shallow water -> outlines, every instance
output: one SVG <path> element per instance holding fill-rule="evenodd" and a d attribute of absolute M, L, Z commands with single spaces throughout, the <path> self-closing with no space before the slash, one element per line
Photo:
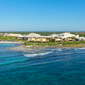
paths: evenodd
<path fill-rule="evenodd" d="M 8 49 L 12 47 L 18 46 L 18 44 L 0 44 L 0 85 L 33 85 L 85 85 L 85 48 L 73 48 L 75 49 L 69 48 L 54 48 L 36 49 L 32 49 L 34 50 L 29 49 L 29 51 L 25 53 L 21 51 L 12 51 Z"/>

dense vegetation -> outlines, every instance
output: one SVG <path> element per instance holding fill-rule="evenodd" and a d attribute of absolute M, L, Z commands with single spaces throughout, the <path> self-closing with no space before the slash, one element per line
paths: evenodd
<path fill-rule="evenodd" d="M 85 41 L 75 41 L 77 40 L 73 41 L 65 42 L 67 41 L 59 42 L 55 42 L 55 40 L 53 39 L 49 39 L 49 42 L 36 42 L 34 41 L 28 42 L 26 39 L 20 40 L 15 37 L 9 36 L 11 37 L 7 36 L 1 36 L 0 34 L 0 40 L 3 41 L 21 41 L 25 44 L 23 45 L 39 45 L 46 46 L 46 45 L 50 46 L 54 45 L 52 46 L 59 45 L 64 45 L 62 46 L 69 45 L 74 45 L 85 44 Z M 49 32 L 47 35 L 51 33 L 53 32 Z M 82 34 L 83 37 L 85 34 Z M 41 32 L 41 34 L 42 34 L 42 33 Z"/>
<path fill-rule="evenodd" d="M 47 46 L 45 45 L 53 46 L 58 45 L 62 46 L 63 44 L 63 46 L 68 45 L 76 45 L 81 44 L 85 44 L 85 41 L 73 41 L 65 42 L 67 41 L 61 42 L 44 42 L 46 43 L 40 42 L 29 42 L 27 41 L 23 44 L 28 45 L 38 45 Z"/>
<path fill-rule="evenodd" d="M 0 35 L 0 41 L 20 41 L 25 42 L 26 40 L 27 39 L 22 40 L 18 40 L 17 37 L 9 36 L 4 36 Z"/>

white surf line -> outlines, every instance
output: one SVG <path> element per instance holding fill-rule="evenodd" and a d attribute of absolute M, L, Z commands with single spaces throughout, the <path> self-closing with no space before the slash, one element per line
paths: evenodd
<path fill-rule="evenodd" d="M 85 47 L 83 48 L 77 48 L 74 50 L 84 50 L 85 48 Z"/>
<path fill-rule="evenodd" d="M 44 53 L 40 53 L 36 54 L 38 53 L 34 54 L 24 54 L 24 56 L 29 57 L 33 57 L 42 55 L 40 56 L 45 55 L 52 53 L 53 52 L 46 52 Z"/>

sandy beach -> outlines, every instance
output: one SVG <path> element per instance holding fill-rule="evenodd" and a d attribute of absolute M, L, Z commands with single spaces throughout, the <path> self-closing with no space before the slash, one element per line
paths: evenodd
<path fill-rule="evenodd" d="M 13 43 L 18 44 L 22 44 L 24 42 L 20 42 L 12 41 L 0 41 L 0 44 L 8 43 L 12 43 L 15 44 Z"/>

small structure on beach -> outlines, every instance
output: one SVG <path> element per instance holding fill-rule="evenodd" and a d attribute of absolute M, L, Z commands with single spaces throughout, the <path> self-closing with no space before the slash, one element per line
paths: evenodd
<path fill-rule="evenodd" d="M 63 40 L 58 38 L 56 39 L 55 40 L 55 41 L 60 42 Z"/>
<path fill-rule="evenodd" d="M 41 40 L 42 42 L 46 42 L 47 41 L 46 38 L 42 38 Z"/>
<path fill-rule="evenodd" d="M 30 41 L 36 41 L 36 39 L 35 38 L 31 38 Z"/>

